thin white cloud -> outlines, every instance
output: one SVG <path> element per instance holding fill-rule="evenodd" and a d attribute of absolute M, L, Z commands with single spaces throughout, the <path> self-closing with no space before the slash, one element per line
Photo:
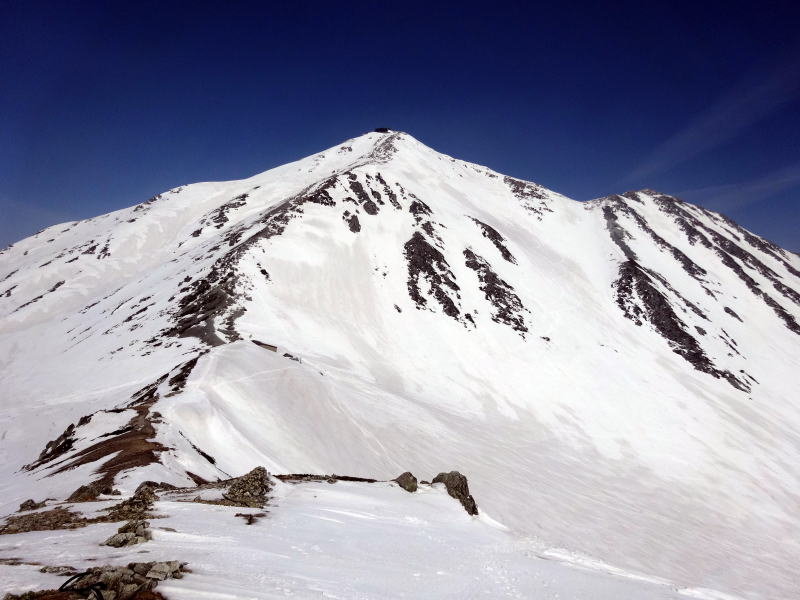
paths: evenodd
<path fill-rule="evenodd" d="M 765 78 L 751 78 L 744 81 L 695 118 L 679 131 L 660 145 L 626 177 L 625 181 L 641 181 L 654 174 L 663 172 L 689 159 L 719 146 L 736 137 L 759 121 L 780 109 L 800 95 L 800 57 L 795 53 L 793 60 L 775 69 Z"/>
<path fill-rule="evenodd" d="M 694 202 L 700 203 L 704 206 L 722 212 L 731 211 L 752 205 L 786 191 L 800 186 L 800 161 L 771 172 L 754 180 L 740 183 L 719 185 L 684 191 L 675 195 Z"/>

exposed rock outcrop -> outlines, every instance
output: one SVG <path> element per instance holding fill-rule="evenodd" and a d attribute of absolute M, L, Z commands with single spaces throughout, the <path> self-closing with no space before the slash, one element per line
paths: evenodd
<path fill-rule="evenodd" d="M 51 510 L 30 513 L 8 517 L 5 524 L 0 527 L 0 535 L 22 533 L 32 531 L 40 531 L 66 529 L 73 529 L 85 526 L 89 522 L 82 515 L 62 507 L 58 507 Z"/>
<path fill-rule="evenodd" d="M 150 517 L 149 513 L 158 497 L 150 486 L 140 486 L 137 489 L 133 496 L 109 508 L 108 521 L 139 521 Z"/>
<path fill-rule="evenodd" d="M 409 492 L 416 492 L 418 488 L 417 481 L 416 477 L 410 472 L 405 472 L 399 476 L 395 479 L 393 481 L 397 483 L 402 488 Z"/>
<path fill-rule="evenodd" d="M 448 473 L 439 473 L 432 481 L 432 483 L 440 483 L 444 484 L 449 495 L 460 502 L 469 515 L 478 515 L 478 508 L 473 498 L 470 494 L 467 479 L 464 475 L 457 471 L 452 471 Z"/>
<path fill-rule="evenodd" d="M 32 592 L 26 592 L 20 595 L 7 594 L 3 600 L 75 600 L 101 597 L 110 600 L 163 600 L 163 595 L 153 591 L 160 581 L 171 578 L 179 579 L 183 577 L 186 563 L 175 561 L 157 562 L 129 563 L 127 567 L 109 565 L 90 568 L 86 572 L 76 575 L 58 590 L 47 590 Z"/>
<path fill-rule="evenodd" d="M 19 512 L 22 512 L 34 510 L 44 507 L 46 505 L 46 501 L 36 502 L 32 499 L 28 499 L 21 503 L 19 507 Z"/>
<path fill-rule="evenodd" d="M 111 494 L 113 490 L 111 486 L 101 481 L 83 485 L 76 489 L 66 500 L 70 502 L 88 502 L 96 500 L 99 495 L 104 494 Z"/>

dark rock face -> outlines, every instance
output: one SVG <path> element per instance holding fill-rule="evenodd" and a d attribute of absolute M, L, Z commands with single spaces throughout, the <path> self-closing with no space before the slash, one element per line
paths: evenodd
<path fill-rule="evenodd" d="M 618 278 L 614 284 L 617 304 L 628 319 L 639 325 L 646 321 L 650 323 L 669 343 L 673 351 L 681 356 L 698 370 L 709 374 L 717 378 L 724 378 L 734 387 L 743 391 L 749 391 L 749 385 L 735 377 L 731 372 L 717 369 L 694 337 L 688 332 L 685 324 L 680 319 L 663 293 L 658 290 L 649 274 L 634 260 L 628 260 L 620 265 Z"/>
<path fill-rule="evenodd" d="M 203 353 L 201 353 L 180 365 L 174 375 L 168 379 L 169 391 L 166 395 L 169 396 L 179 393 L 184 389 L 188 378 Z"/>
<path fill-rule="evenodd" d="M 742 320 L 735 311 L 726 306 L 725 305 L 724 310 L 725 312 L 740 322 L 742 322 Z"/>
<path fill-rule="evenodd" d="M 474 217 L 469 218 L 481 228 L 483 236 L 491 241 L 505 260 L 513 264 L 517 264 L 515 258 L 505 245 L 506 241 L 504 237 L 496 230 L 492 227 Z"/>
<path fill-rule="evenodd" d="M 438 474 L 432 481 L 432 483 L 443 483 L 445 486 L 449 495 L 460 502 L 469 515 L 478 515 L 478 508 L 473 498 L 470 494 L 467 479 L 464 475 L 457 471 L 452 471 L 448 473 L 443 472 Z"/>
<path fill-rule="evenodd" d="M 228 213 L 245 205 L 249 194 L 241 194 L 210 212 L 201 222 L 203 225 L 208 224 L 213 224 L 216 229 L 221 229 L 229 220 Z"/>
<path fill-rule="evenodd" d="M 353 214 L 346 210 L 342 218 L 348 226 L 351 232 L 356 233 L 360 232 L 361 228 L 360 222 L 357 215 Z"/>
<path fill-rule="evenodd" d="M 503 181 L 526 210 L 537 215 L 540 221 L 545 212 L 554 212 L 547 205 L 547 194 L 544 188 L 534 183 L 521 180 L 506 176 Z"/>
<path fill-rule="evenodd" d="M 418 486 L 416 477 L 410 472 L 405 472 L 393 480 L 404 489 L 409 492 L 416 492 Z"/>
<path fill-rule="evenodd" d="M 627 192 L 621 195 L 611 196 L 606 199 L 607 205 L 602 209 L 608 228 L 613 240 L 619 245 L 619 241 L 612 230 L 610 223 L 614 223 L 618 229 L 622 229 L 618 222 L 618 214 L 622 214 L 634 221 L 640 230 L 647 234 L 658 247 L 670 253 L 686 272 L 696 280 L 701 281 L 703 276 L 707 274 L 706 270 L 695 263 L 680 250 L 669 243 L 652 229 L 646 219 L 625 202 L 625 198 L 641 203 L 635 192 Z M 626 251 L 626 257 L 635 258 L 632 254 Z M 625 237 L 630 237 L 626 231 Z"/>
<path fill-rule="evenodd" d="M 455 277 L 441 252 L 429 243 L 418 230 L 404 246 L 404 251 L 408 266 L 408 279 L 407 283 L 409 295 L 419 309 L 427 309 L 428 302 L 420 286 L 422 280 L 427 281 L 430 289 L 429 293 L 439 304 L 445 314 L 453 318 L 458 318 L 460 311 L 450 294 L 459 299 L 459 287 L 455 281 Z"/>
<path fill-rule="evenodd" d="M 77 424 L 70 424 L 61 435 L 54 440 L 48 442 L 36 461 L 22 467 L 27 470 L 34 470 L 40 466 L 58 458 L 70 451 L 73 447 L 76 440 L 75 435 L 76 428 L 86 424 L 91 420 L 92 415 L 86 415 L 79 420 Z"/>
<path fill-rule="evenodd" d="M 383 178 L 380 173 L 376 174 L 376 179 L 382 187 L 384 194 L 388 197 L 389 201 L 395 209 L 401 209 L 401 205 L 398 201 L 396 193 L 395 193 Z"/>
<path fill-rule="evenodd" d="M 468 248 L 464 252 L 466 266 L 477 273 L 480 283 L 480 289 L 484 292 L 486 299 L 492 304 L 492 317 L 493 321 L 507 325 L 522 335 L 528 331 L 523 314 L 527 311 L 511 286 L 496 274 L 486 260 Z"/>
<path fill-rule="evenodd" d="M 28 499 L 21 503 L 19 507 L 19 512 L 24 512 L 38 509 L 44 507 L 47 501 L 36 502 L 32 499 Z"/>
<path fill-rule="evenodd" d="M 357 199 L 349 198 L 350 201 L 361 206 L 367 215 L 376 215 L 379 211 L 378 205 L 373 199 L 377 200 L 380 204 L 383 204 L 380 193 L 370 188 L 373 198 L 371 198 L 367 193 L 362 183 L 357 180 L 357 175 L 352 172 L 348 174 L 348 186 Z M 367 185 L 371 185 L 371 176 L 367 175 L 368 180 Z"/>
<path fill-rule="evenodd" d="M 654 200 L 661 210 L 672 217 L 692 245 L 699 243 L 706 248 L 715 252 L 725 266 L 735 273 L 738 278 L 782 319 L 788 329 L 800 335 L 800 325 L 792 315 L 760 287 L 759 283 L 746 272 L 742 265 L 759 273 L 772 283 L 774 289 L 786 298 L 800 305 L 800 294 L 780 280 L 781 277 L 747 250 L 744 243 L 773 257 L 792 275 L 800 278 L 800 274 L 786 259 L 786 251 L 766 240 L 756 237 L 719 213 L 697 207 L 670 196 L 655 194 Z M 732 241 L 702 222 L 694 213 L 705 215 L 726 228 L 728 233 L 738 241 Z"/>
<path fill-rule="evenodd" d="M 336 204 L 328 191 L 340 182 L 338 176 L 334 175 L 319 183 L 308 187 L 301 192 L 262 214 L 256 223 L 236 225 L 226 232 L 223 239 L 227 249 L 215 261 L 204 275 L 188 283 L 181 291 L 182 295 L 177 302 L 177 309 L 171 316 L 172 325 L 162 331 L 161 335 L 148 340 L 149 345 L 161 344 L 164 337 L 196 337 L 211 347 L 227 343 L 219 334 L 224 334 L 228 341 L 240 339 L 235 329 L 235 321 L 242 313 L 239 304 L 239 275 L 236 268 L 240 260 L 254 244 L 281 235 L 292 220 L 303 215 L 303 205 L 311 203 L 330 207 Z M 215 320 L 226 323 L 226 331 L 216 329 Z M 218 250 L 220 246 L 215 246 L 209 252 Z"/>
<path fill-rule="evenodd" d="M 264 467 L 257 467 L 243 476 L 234 480 L 223 495 L 224 499 L 238 506 L 257 508 L 262 508 L 267 500 L 267 495 L 271 489 L 272 485 L 269 480 L 269 475 Z"/>

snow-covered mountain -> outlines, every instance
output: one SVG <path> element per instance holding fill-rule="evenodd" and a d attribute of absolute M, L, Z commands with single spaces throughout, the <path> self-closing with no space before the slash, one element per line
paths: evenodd
<path fill-rule="evenodd" d="M 408 469 L 424 478 L 452 468 L 467 474 L 479 508 L 515 534 L 627 569 L 750 598 L 791 598 L 800 586 L 796 568 L 800 555 L 800 258 L 713 212 L 648 189 L 581 203 L 539 186 L 437 153 L 403 132 L 374 133 L 241 181 L 194 184 L 170 190 L 132 208 L 46 229 L 0 252 L 0 513 L 10 513 L 25 497 L 65 498 L 90 481 L 131 492 L 144 479 L 184 485 L 241 474 L 260 464 L 275 473 L 335 473 L 389 479 Z"/>

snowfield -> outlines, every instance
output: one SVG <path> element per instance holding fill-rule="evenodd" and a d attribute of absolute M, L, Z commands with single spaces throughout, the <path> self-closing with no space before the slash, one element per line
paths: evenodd
<path fill-rule="evenodd" d="M 487 516 L 471 517 L 438 485 L 422 487 L 412 495 L 392 483 L 338 483 L 278 484 L 268 516 L 249 526 L 234 516 L 241 508 L 166 501 L 157 502 L 157 513 L 165 517 L 151 521 L 155 538 L 148 544 L 118 549 L 97 545 L 117 529 L 114 525 L 95 525 L 69 532 L 34 532 L 0 538 L 0 559 L 10 554 L 34 556 L 43 564 L 68 564 L 81 569 L 98 563 L 121 564 L 144 560 L 172 560 L 177 555 L 188 562 L 192 572 L 180 580 L 166 580 L 157 590 L 173 600 L 217 599 L 328 598 L 348 599 L 395 598 L 510 598 L 596 600 L 627 598 L 658 600 L 687 598 L 726 599 L 701 590 L 679 589 L 664 582 L 642 580 L 623 573 L 602 573 L 541 555 L 531 543 L 518 541 Z M 65 578 L 40 573 L 37 566 L 0 566 L 4 582 L 1 590 L 18 592 L 31 588 L 58 587 Z"/>
<path fill-rule="evenodd" d="M 743 229 L 723 216 L 648 189 L 581 203 L 546 189 L 437 153 L 403 132 L 365 134 L 315 155 L 240 181 L 193 184 L 171 190 L 142 204 L 84 221 L 55 225 L 0 252 L 0 514 L 11 514 L 25 498 L 65 500 L 80 486 L 96 482 L 131 494 L 144 479 L 184 486 L 238 476 L 261 464 L 272 473 L 334 473 L 388 480 L 409 469 L 422 480 L 451 469 L 465 473 L 479 508 L 492 518 L 471 519 L 435 488 L 409 495 L 391 485 L 307 484 L 283 490 L 268 518 L 246 527 L 225 508 L 160 501 L 178 535 L 156 531 L 148 553 L 192 563 L 193 574 L 158 586 L 169 597 L 269 597 L 287 592 L 302 597 L 401 597 L 656 598 L 691 597 L 787 600 L 797 597 L 800 554 L 800 403 L 800 258 Z M 62 538 L 97 542 L 96 525 L 75 531 L 19 534 L 57 548 Z M 26 584 L 31 568 L 0 565 L 10 590 Z M 17 556 L 9 536 L 0 536 L 1 557 Z M 570 567 L 541 556 L 569 557 Z M 612 575 L 642 573 L 640 581 Z"/>

